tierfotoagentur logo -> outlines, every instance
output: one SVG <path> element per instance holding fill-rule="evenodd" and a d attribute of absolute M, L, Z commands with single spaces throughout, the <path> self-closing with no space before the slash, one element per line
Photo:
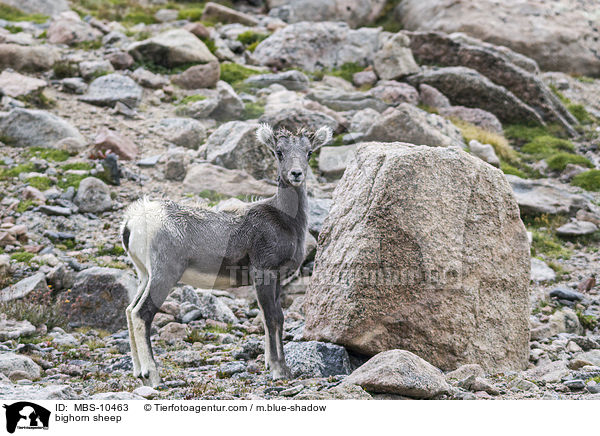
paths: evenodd
<path fill-rule="evenodd" d="M 16 429 L 48 429 L 49 421 L 51 412 L 43 407 L 31 402 L 19 402 L 9 405 L 4 404 L 6 419 L 6 428 L 9 433 L 14 433 Z"/>

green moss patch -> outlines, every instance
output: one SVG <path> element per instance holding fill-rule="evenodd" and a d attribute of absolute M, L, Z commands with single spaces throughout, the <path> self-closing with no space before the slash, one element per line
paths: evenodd
<path fill-rule="evenodd" d="M 52 183 L 50 179 L 46 177 L 40 176 L 37 176 L 27 179 L 27 183 L 31 186 L 41 191 L 43 191 L 49 189 L 52 185 Z"/>
<path fill-rule="evenodd" d="M 589 191 L 600 191 L 600 170 L 592 169 L 594 170 L 587 171 L 577 175 L 572 179 L 571 184 L 582 188 Z"/>
<path fill-rule="evenodd" d="M 69 163 L 61 165 L 61 169 L 64 171 L 71 170 L 81 170 L 88 171 L 93 169 L 94 168 L 91 164 L 84 162 L 72 162 L 74 163 Z"/>
<path fill-rule="evenodd" d="M 194 94 L 196 95 L 187 96 L 181 99 L 176 105 L 181 106 L 189 104 L 197 101 L 201 101 L 206 99 L 206 96 L 198 94 Z"/>
<path fill-rule="evenodd" d="M 552 136 L 562 138 L 566 137 L 564 130 L 561 126 L 555 124 L 544 126 L 533 126 L 515 124 L 509 125 L 504 128 L 504 136 L 509 139 L 518 146 L 520 146 L 528 142 L 533 141 L 536 137 L 543 136 Z"/>
<path fill-rule="evenodd" d="M 31 21 L 37 23 L 45 23 L 50 17 L 40 14 L 27 14 L 17 9 L 7 5 L 0 3 L 0 18 L 9 21 Z"/>
<path fill-rule="evenodd" d="M 264 104 L 257 102 L 249 102 L 245 104 L 243 113 L 241 118 L 244 120 L 253 119 L 257 119 L 263 114 L 265 109 Z"/>
<path fill-rule="evenodd" d="M 536 159 L 541 159 L 549 157 L 560 152 L 573 152 L 575 148 L 571 141 L 551 136 L 543 135 L 545 136 L 538 136 L 523 146 L 520 151 L 530 155 Z"/>
<path fill-rule="evenodd" d="M 262 74 L 262 71 L 257 70 L 250 68 L 234 63 L 222 63 L 220 66 L 220 79 L 232 85 L 242 82 L 249 77 L 254 76 L 252 75 Z"/>
<path fill-rule="evenodd" d="M 593 168 L 593 164 L 586 158 L 582 156 L 574 154 L 562 152 L 552 156 L 546 160 L 549 168 L 556 171 L 563 171 L 568 164 L 572 164 Z"/>
<path fill-rule="evenodd" d="M 26 164 L 21 164 L 11 168 L 0 168 L 0 180 L 6 180 L 14 177 L 18 177 L 18 175 L 22 173 L 31 172 L 35 171 L 35 166 L 31 163 L 24 163 Z"/>
<path fill-rule="evenodd" d="M 18 252 L 14 253 L 10 256 L 12 260 L 13 260 L 24 263 L 29 263 L 31 260 L 35 255 L 35 254 L 23 251 Z"/>
<path fill-rule="evenodd" d="M 62 162 L 67 160 L 71 156 L 67 151 L 49 148 L 37 147 L 31 147 L 27 150 L 27 154 L 32 157 L 38 157 L 45 160 L 55 162 Z"/>
<path fill-rule="evenodd" d="M 249 52 L 253 52 L 260 42 L 261 42 L 270 36 L 269 34 L 265 34 L 252 31 L 253 30 L 248 30 L 238 35 L 237 40 L 243 44 Z"/>

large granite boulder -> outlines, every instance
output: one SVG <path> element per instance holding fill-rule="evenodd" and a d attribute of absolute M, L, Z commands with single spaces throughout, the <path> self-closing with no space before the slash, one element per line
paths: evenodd
<path fill-rule="evenodd" d="M 524 369 L 527 365 L 529 353 L 529 242 L 511 188 L 501 171 L 459 149 L 421 146 L 399 143 L 368 143 L 360 146 L 333 194 L 333 205 L 320 233 L 314 271 L 304 305 L 306 316 L 305 339 L 334 342 L 354 351 L 369 355 L 392 349 L 408 350 L 443 370 L 452 370 L 465 363 L 478 363 L 488 371 Z"/>

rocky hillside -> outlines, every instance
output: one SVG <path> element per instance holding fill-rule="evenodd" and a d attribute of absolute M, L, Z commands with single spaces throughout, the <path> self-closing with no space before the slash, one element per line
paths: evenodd
<path fill-rule="evenodd" d="M 528 398 L 598 398 L 600 391 L 600 299 L 595 277 L 600 271 L 600 60 L 594 48 L 599 26 L 597 2 L 581 0 L 486 2 L 347 0 L 251 0 L 213 3 L 157 0 L 0 0 L 0 397 L 39 399 L 101 398 L 239 399 L 424 398 L 465 399 Z M 285 286 L 285 352 L 294 380 L 273 382 L 264 367 L 262 320 L 251 287 L 219 291 L 177 286 L 154 319 L 152 342 L 164 383 L 156 389 L 143 387 L 133 378 L 124 310 L 137 285 L 133 269 L 120 244 L 119 227 L 124 207 L 144 195 L 221 209 L 238 201 L 249 201 L 275 193 L 276 159 L 254 138 L 257 125 L 264 122 L 278 128 L 331 126 L 335 139 L 310 160 L 308 251 L 299 276 Z"/>

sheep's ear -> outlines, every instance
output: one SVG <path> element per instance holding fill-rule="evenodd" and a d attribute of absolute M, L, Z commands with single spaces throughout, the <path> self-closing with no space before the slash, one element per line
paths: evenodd
<path fill-rule="evenodd" d="M 276 147 L 276 142 L 274 133 L 271 127 L 267 124 L 260 124 L 260 125 L 256 132 L 256 136 L 257 140 L 266 146 L 271 150 L 274 151 Z"/>
<path fill-rule="evenodd" d="M 318 149 L 322 146 L 328 143 L 332 138 L 332 129 L 326 126 L 323 126 L 316 131 L 313 136 L 312 145 L 312 150 L 314 151 Z"/>

